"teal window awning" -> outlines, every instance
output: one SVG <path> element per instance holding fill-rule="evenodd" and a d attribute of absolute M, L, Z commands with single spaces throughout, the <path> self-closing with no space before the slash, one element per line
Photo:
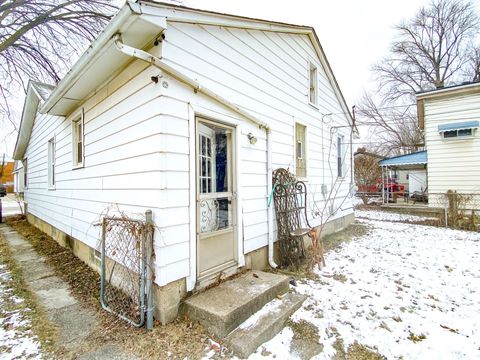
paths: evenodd
<path fill-rule="evenodd" d="M 466 122 L 459 122 L 444 124 L 438 126 L 438 131 L 442 133 L 443 132 L 445 132 L 459 130 L 471 129 L 478 128 L 480 125 L 479 121 L 468 121 Z"/>

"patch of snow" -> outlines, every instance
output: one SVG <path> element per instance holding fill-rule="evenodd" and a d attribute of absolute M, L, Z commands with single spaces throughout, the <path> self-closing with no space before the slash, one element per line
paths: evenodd
<path fill-rule="evenodd" d="M 358 218 L 364 218 L 372 220 L 389 221 L 399 221 L 415 222 L 431 220 L 438 220 L 434 217 L 429 217 L 414 215 L 393 213 L 384 211 L 372 210 L 363 210 L 355 209 L 355 216 Z"/>
<path fill-rule="evenodd" d="M 6 266 L 2 264 L 0 266 L 0 347 L 1 351 L 0 360 L 21 359 L 27 358 L 32 359 L 41 359 L 40 344 L 36 336 L 32 333 L 30 319 L 28 314 L 31 310 L 27 308 L 22 308 L 18 309 L 15 305 L 21 304 L 24 300 L 15 295 L 9 284 L 11 280 L 10 273 L 6 270 Z"/>
<path fill-rule="evenodd" d="M 285 327 L 282 331 L 269 341 L 263 344 L 259 347 L 255 353 L 251 354 L 248 358 L 248 360 L 263 359 L 267 358 L 276 359 L 298 359 L 294 355 L 290 353 L 290 348 L 294 333 L 290 327 Z"/>
<path fill-rule="evenodd" d="M 251 316 L 237 327 L 240 329 L 247 329 L 252 327 L 257 324 L 260 319 L 266 315 L 273 312 L 274 313 L 280 311 L 280 306 L 282 305 L 282 301 L 278 299 L 275 299 L 264 305 L 261 309 Z"/>
<path fill-rule="evenodd" d="M 480 255 L 479 233 L 399 223 L 369 222 L 372 228 L 369 234 L 354 241 L 343 244 L 340 248 L 326 256 L 327 263 L 335 264 L 337 277 L 331 278 L 322 277 L 319 281 L 306 280 L 298 284 L 297 291 L 311 296 L 294 315 L 292 320 L 297 321 L 302 319 L 310 322 L 318 328 L 324 351 L 318 358 L 329 358 L 337 337 L 343 339 L 346 348 L 355 341 L 376 349 L 389 359 L 441 359 L 480 358 L 480 304 L 477 299 L 480 288 L 480 270 L 478 266 Z"/>
<path fill-rule="evenodd" d="M 337 339 L 342 339 L 346 350 L 354 342 L 370 347 L 389 359 L 480 359 L 480 302 L 477 297 L 480 292 L 480 233 L 412 224 L 365 220 L 360 220 L 369 226 L 369 233 L 344 244 L 326 254 L 326 261 L 334 275 L 331 279 L 320 275 L 318 280 L 298 280 L 297 291 L 310 296 L 292 317 L 293 321 L 308 321 L 317 328 L 319 340 L 324 347 L 313 359 L 332 359 L 336 353 L 334 346 Z M 260 347 L 249 359 L 271 358 L 283 359 L 292 357 L 290 347 L 294 332 L 286 327 L 282 332 Z"/>

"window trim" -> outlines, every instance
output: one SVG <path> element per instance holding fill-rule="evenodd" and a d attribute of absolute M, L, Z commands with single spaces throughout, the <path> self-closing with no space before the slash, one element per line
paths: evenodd
<path fill-rule="evenodd" d="M 314 62 L 310 60 L 308 63 L 308 100 L 309 104 L 318 109 L 318 68 L 316 64 Z M 312 101 L 312 84 L 313 86 L 313 95 L 314 101 Z M 313 75 L 313 80 L 312 77 L 312 73 Z"/>
<path fill-rule="evenodd" d="M 339 178 L 344 179 L 346 175 L 347 171 L 346 170 L 346 161 L 345 163 L 346 157 L 345 136 L 341 134 L 338 134 L 337 137 L 337 178 Z M 340 158 L 340 163 L 339 161 Z"/>
<path fill-rule="evenodd" d="M 75 114 L 72 118 L 71 124 L 72 128 L 72 169 L 84 168 L 85 164 L 85 136 L 84 117 L 84 113 L 82 108 L 80 111 Z M 81 157 L 82 162 L 78 162 L 78 146 L 77 125 L 79 122 L 81 125 L 81 146 L 82 152 Z"/>
<path fill-rule="evenodd" d="M 28 157 L 26 157 L 22 160 L 24 172 L 23 177 L 24 185 L 23 183 L 24 189 L 27 189 L 28 187 Z"/>
<path fill-rule="evenodd" d="M 55 172 L 56 156 L 56 139 L 55 135 L 47 141 L 47 167 L 48 165 L 47 172 L 47 186 L 49 190 L 55 190 L 56 186 Z"/>
<path fill-rule="evenodd" d="M 475 128 L 466 128 L 464 129 L 459 129 L 443 131 L 441 133 L 442 140 L 448 141 L 452 140 L 456 140 L 471 139 L 475 137 Z M 470 134 L 466 135 L 459 135 L 460 130 L 461 131 L 465 131 L 466 130 L 470 130 Z M 457 135 L 453 136 L 450 136 L 446 137 L 445 134 L 448 133 L 454 133 Z"/>

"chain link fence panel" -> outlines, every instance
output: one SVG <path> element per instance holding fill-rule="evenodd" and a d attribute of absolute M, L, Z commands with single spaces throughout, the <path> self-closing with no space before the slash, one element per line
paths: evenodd
<path fill-rule="evenodd" d="M 140 327 L 145 323 L 146 299 L 146 286 L 149 286 L 147 272 L 152 274 L 147 258 L 146 247 L 147 241 L 151 241 L 153 237 L 153 226 L 143 221 L 135 220 L 124 217 L 104 217 L 102 223 L 101 256 L 101 289 L 100 297 L 103 308 L 135 326 Z"/>

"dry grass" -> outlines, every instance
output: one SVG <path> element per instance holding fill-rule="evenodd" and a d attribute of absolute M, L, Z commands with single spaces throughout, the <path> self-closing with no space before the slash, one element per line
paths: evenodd
<path fill-rule="evenodd" d="M 335 350 L 336 348 L 335 360 L 385 360 L 387 359 L 374 350 L 364 345 L 362 345 L 356 342 L 350 345 L 345 352 L 344 344 L 342 339 L 337 339 L 334 345 Z"/>
<path fill-rule="evenodd" d="M 4 264 L 9 272 L 11 277 L 9 285 L 15 295 L 24 300 L 25 301 L 13 304 L 4 304 L 1 306 L 9 306 L 6 310 L 23 309 L 29 309 L 28 316 L 31 320 L 32 329 L 34 334 L 36 334 L 41 344 L 42 349 L 47 352 L 53 349 L 54 340 L 56 336 L 56 329 L 48 319 L 44 309 L 39 305 L 35 296 L 30 290 L 24 280 L 22 271 L 13 258 L 10 248 L 4 237 L 0 233 L 0 263 Z"/>
<path fill-rule="evenodd" d="M 70 250 L 61 246 L 55 241 L 20 217 L 13 217 L 8 220 L 8 224 L 29 241 L 38 253 L 44 256 L 47 262 L 54 270 L 55 274 L 68 283 L 72 291 L 72 295 L 84 305 L 97 312 L 99 323 L 94 333 L 90 335 L 82 346 L 81 353 L 93 350 L 110 343 L 116 343 L 125 350 L 140 358 L 149 359 L 153 358 L 160 359 L 168 358 L 173 359 L 194 358 L 201 358 L 205 348 L 209 346 L 209 336 L 201 325 L 187 321 L 179 320 L 164 326 L 157 323 L 154 329 L 150 332 L 143 329 L 137 329 L 120 320 L 115 316 L 102 310 L 99 301 L 100 275 L 75 256 Z M 65 358 L 76 358 L 79 353 L 65 353 L 63 349 L 53 349 L 55 355 Z"/>

